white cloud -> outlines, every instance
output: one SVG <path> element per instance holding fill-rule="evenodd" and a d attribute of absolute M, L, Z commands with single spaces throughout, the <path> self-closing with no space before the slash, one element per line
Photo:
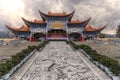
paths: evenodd
<path fill-rule="evenodd" d="M 59 12 L 66 11 L 68 13 L 74 10 L 76 10 L 75 14 L 73 18 L 74 19 L 84 20 L 85 19 L 89 17 L 92 17 L 92 19 L 89 24 L 90 24 L 96 27 L 100 27 L 106 25 L 107 23 L 108 27 L 102 32 L 106 32 L 108 31 L 112 33 L 115 33 L 116 26 L 120 23 L 120 13 L 119 15 L 120 9 L 120 0 L 0 0 L 0 11 L 1 9 L 0 16 L 0 22 L 1 22 L 0 26 L 4 27 L 4 24 L 10 24 L 15 27 L 18 27 L 24 24 L 22 20 L 21 21 L 21 17 L 24 17 L 30 20 L 36 19 L 34 18 L 40 19 L 40 14 L 39 16 L 38 9 L 39 9 L 45 13 L 49 11 L 55 12 Z"/>

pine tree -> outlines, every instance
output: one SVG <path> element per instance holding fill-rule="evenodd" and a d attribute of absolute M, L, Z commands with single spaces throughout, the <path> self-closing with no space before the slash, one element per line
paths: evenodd
<path fill-rule="evenodd" d="M 120 24 L 119 24 L 117 29 L 116 36 L 120 38 Z"/>

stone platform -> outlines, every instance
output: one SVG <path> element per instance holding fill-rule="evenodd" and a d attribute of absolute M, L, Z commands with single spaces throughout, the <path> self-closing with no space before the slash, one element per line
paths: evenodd
<path fill-rule="evenodd" d="M 85 57 L 82 53 L 77 51 L 73 51 L 71 47 L 64 42 L 60 42 L 56 41 L 58 42 L 51 42 L 47 45 L 46 46 L 41 52 L 36 52 L 21 68 L 8 80 L 111 80 L 107 75 L 98 68 Z"/>

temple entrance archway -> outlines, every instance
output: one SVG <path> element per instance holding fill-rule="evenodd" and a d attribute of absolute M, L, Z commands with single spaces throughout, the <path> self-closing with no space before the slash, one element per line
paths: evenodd
<path fill-rule="evenodd" d="M 67 36 L 69 36 L 69 40 L 72 41 L 80 41 L 80 40 L 82 37 L 82 35 L 78 33 L 71 33 Z"/>
<path fill-rule="evenodd" d="M 34 33 L 33 36 L 34 40 L 37 41 L 44 41 L 45 39 L 45 34 L 41 33 Z"/>
<path fill-rule="evenodd" d="M 47 34 L 48 39 L 55 39 L 66 40 L 67 38 L 67 34 L 65 30 L 61 29 L 53 29 L 48 31 L 48 36 Z"/>

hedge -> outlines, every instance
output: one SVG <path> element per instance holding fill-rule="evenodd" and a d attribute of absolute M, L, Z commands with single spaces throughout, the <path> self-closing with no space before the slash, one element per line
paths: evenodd
<path fill-rule="evenodd" d="M 38 50 L 46 45 L 48 43 L 45 41 L 43 42 L 37 46 L 31 45 L 33 46 L 28 46 L 28 48 L 27 49 L 23 49 L 22 51 L 17 53 L 16 55 L 10 57 L 12 58 L 8 60 L 4 63 L 1 63 L 0 66 L 0 77 L 1 77 L 7 73 L 15 66 L 18 64 L 27 56 L 34 50 L 36 50 L 34 49 Z"/>
<path fill-rule="evenodd" d="M 98 62 L 107 67 L 116 75 L 119 75 L 120 73 L 120 63 L 118 61 L 108 57 L 108 56 L 103 55 L 99 54 L 98 53 L 97 51 L 92 49 L 90 46 L 82 44 L 80 45 L 76 45 L 74 42 L 71 41 L 67 42 L 68 45 L 68 43 L 72 45 L 73 47 L 74 48 L 78 50 L 79 49 L 83 49 L 93 60 Z"/>

